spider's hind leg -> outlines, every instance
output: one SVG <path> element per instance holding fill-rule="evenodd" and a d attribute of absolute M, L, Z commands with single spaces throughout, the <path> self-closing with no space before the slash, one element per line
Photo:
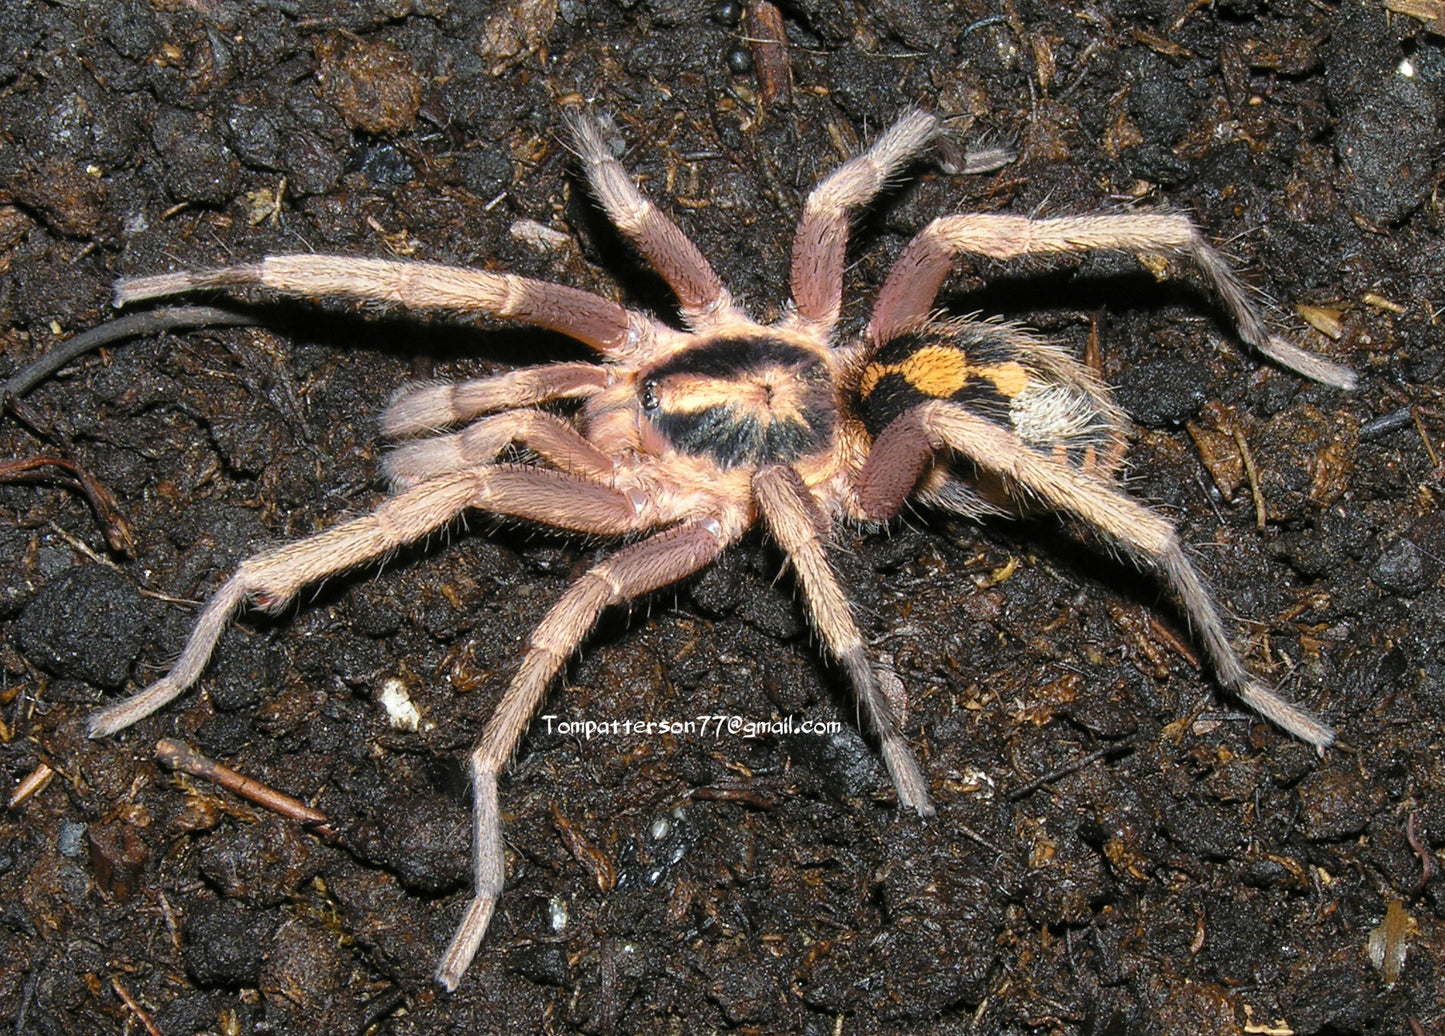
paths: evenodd
<path fill-rule="evenodd" d="M 1225 304 L 1245 342 L 1280 365 L 1314 381 L 1351 390 L 1357 382 L 1355 372 L 1306 351 L 1271 333 L 1240 279 L 1188 217 L 1171 213 L 1114 214 L 1040 219 L 987 213 L 945 216 L 933 221 L 912 240 L 894 265 L 878 297 L 868 331 L 868 342 L 875 348 L 927 318 L 944 280 L 958 257 L 972 254 L 1005 261 L 1023 256 L 1107 250 L 1177 255 L 1193 260 Z"/>
<path fill-rule="evenodd" d="M 885 518 L 898 511 L 913 485 L 903 485 L 911 471 L 916 481 L 939 450 L 949 450 L 1002 477 L 1014 495 L 1026 502 L 1038 502 L 1101 533 L 1143 568 L 1157 570 L 1177 596 L 1185 615 L 1205 649 L 1218 681 L 1254 710 L 1294 736 L 1322 750 L 1334 741 L 1334 732 L 1316 716 L 1282 698 L 1251 676 L 1232 644 L 1211 594 L 1186 556 L 1173 525 L 1134 500 L 1109 481 L 1080 472 L 1068 464 L 1031 447 L 1011 431 L 948 401 L 925 402 L 893 420 L 878 438 L 860 477 L 860 497 L 876 516 Z"/>

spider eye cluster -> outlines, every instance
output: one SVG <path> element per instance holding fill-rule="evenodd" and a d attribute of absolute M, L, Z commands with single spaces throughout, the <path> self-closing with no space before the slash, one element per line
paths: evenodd
<path fill-rule="evenodd" d="M 709 458 L 725 469 L 780 463 L 789 464 L 829 448 L 837 421 L 837 397 L 829 364 L 816 352 L 775 335 L 751 334 L 705 339 L 646 372 L 640 380 L 640 403 L 645 416 L 673 447 L 689 455 Z"/>

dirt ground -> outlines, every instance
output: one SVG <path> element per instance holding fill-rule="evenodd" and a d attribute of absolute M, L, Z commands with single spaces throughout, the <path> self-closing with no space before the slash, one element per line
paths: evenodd
<path fill-rule="evenodd" d="M 698 0 L 45 1 L 0 6 L 0 378 L 108 318 L 113 278 L 301 250 L 422 258 L 556 279 L 671 316 L 669 295 L 590 205 L 558 136 L 560 110 L 587 98 L 614 115 L 632 168 L 757 316 L 775 315 L 784 297 L 792 228 L 811 184 L 911 105 L 954 116 L 967 141 L 1016 145 L 1018 162 L 985 176 L 951 176 L 927 160 L 858 223 L 844 322 L 856 329 L 893 256 L 933 216 L 966 209 L 1035 214 L 1162 207 L 1191 213 L 1237 261 L 1299 342 L 1360 371 L 1356 393 L 1314 386 L 1249 356 L 1189 270 L 1116 255 L 1029 265 L 959 264 L 946 307 L 1025 321 L 1097 361 L 1138 424 L 1129 487 L 1170 515 L 1239 627 L 1252 667 L 1338 727 L 1341 743 L 1319 759 L 1218 692 L 1158 584 L 1051 521 L 976 525 L 919 515 L 885 535 L 843 532 L 834 555 L 876 656 L 896 668 L 908 692 L 907 729 L 940 809 L 930 823 L 902 815 L 838 675 L 819 655 L 774 548 L 754 537 L 690 584 L 605 620 L 543 709 L 558 720 L 841 719 L 841 733 L 574 737 L 535 724 L 503 788 L 509 878 L 497 917 L 460 991 L 442 996 L 429 977 L 466 900 L 469 809 L 460 761 L 513 671 L 526 632 L 604 547 L 482 521 L 324 586 L 275 618 L 249 612 L 224 638 L 197 691 L 110 740 L 85 738 L 86 714 L 154 679 L 175 656 L 201 602 L 248 553 L 331 525 L 382 500 L 376 414 L 409 377 L 464 376 L 583 352 L 553 336 L 480 322 L 270 303 L 254 326 L 143 336 L 77 360 L 0 414 L 0 459 L 69 458 L 112 491 L 134 535 L 133 557 L 109 548 L 92 512 L 52 466 L 0 487 L 0 768 L 7 797 L 43 765 L 54 779 L 0 816 L 0 1023 L 21 1035 L 152 1032 L 1068 1033 L 1445 1033 L 1442 710 L 1445 669 L 1440 369 L 1445 40 L 1424 21 L 1357 0 L 1108 0 L 1078 8 L 1024 0 L 799 0 L 782 8 L 791 96 L 754 13 Z M 153 760 L 166 736 L 310 803 L 331 818 L 331 840 Z M 392 730 L 378 697 L 399 682 L 421 712 L 419 731 Z"/>

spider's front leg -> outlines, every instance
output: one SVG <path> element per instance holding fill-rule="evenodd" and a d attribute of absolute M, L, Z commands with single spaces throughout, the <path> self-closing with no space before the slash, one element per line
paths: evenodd
<path fill-rule="evenodd" d="M 474 508 L 594 535 L 622 535 L 650 524 L 638 494 L 616 490 L 566 474 L 512 465 L 470 469 L 426 482 L 379 505 L 373 512 L 315 535 L 248 558 L 207 603 L 176 663 L 167 675 L 135 695 L 90 716 L 89 736 L 102 737 L 123 729 L 169 703 L 193 684 L 205 667 L 232 613 L 249 598 L 268 610 L 279 610 L 307 585 L 379 557 L 445 526 L 464 510 Z"/>
<path fill-rule="evenodd" d="M 426 262 L 366 259 L 329 255 L 294 254 L 265 257 L 257 263 L 195 271 L 186 271 L 120 280 L 115 285 L 115 305 L 202 290 L 260 286 L 282 294 L 310 298 L 346 298 L 365 302 L 394 304 L 417 310 L 435 309 L 486 314 L 557 331 L 608 354 L 621 355 L 637 349 L 652 335 L 652 328 L 618 304 L 585 291 L 508 274 L 496 274 Z"/>
<path fill-rule="evenodd" d="M 509 444 L 527 447 L 558 469 L 606 484 L 612 480 L 614 460 L 581 435 L 569 421 L 533 407 L 558 400 L 585 399 L 605 389 L 614 377 L 606 366 L 577 363 L 560 363 L 506 372 L 492 377 L 455 382 L 426 382 L 400 389 L 382 417 L 383 430 L 391 439 L 423 434 L 487 413 L 460 431 L 399 444 L 385 458 L 386 473 L 394 490 L 405 490 L 424 481 L 470 467 L 492 464 Z"/>
<path fill-rule="evenodd" d="M 753 489 L 769 529 L 793 564 L 816 630 L 843 667 L 853 685 L 862 712 L 880 742 L 881 752 L 898 796 L 900 807 L 912 809 L 924 817 L 935 813 L 926 782 L 904 738 L 866 654 L 863 639 L 853 619 L 851 609 L 824 552 L 827 521 L 800 476 L 790 467 L 774 465 L 760 469 L 753 479 Z"/>
<path fill-rule="evenodd" d="M 1004 260 L 1030 255 L 1106 250 L 1177 254 L 1192 259 L 1227 306 L 1243 340 L 1282 366 L 1321 383 L 1347 389 L 1355 388 L 1356 376 L 1351 369 L 1329 362 L 1269 332 L 1264 320 L 1248 298 L 1247 290 L 1223 257 L 1207 241 L 1190 219 L 1182 215 L 1149 213 L 1031 219 L 1026 217 L 983 213 L 937 218 L 914 238 L 896 262 L 880 292 L 867 335 L 875 348 L 927 319 L 943 282 L 959 255 L 969 254 Z"/>
<path fill-rule="evenodd" d="M 1025 500 L 1036 500 L 1106 535 L 1142 567 L 1156 569 L 1179 597 L 1185 614 L 1205 648 L 1218 681 L 1249 706 L 1291 734 L 1322 750 L 1334 741 L 1334 732 L 1312 713 L 1285 700 L 1251 676 L 1230 641 L 1211 594 L 1184 553 L 1173 525 L 1109 483 L 1084 473 L 1028 445 L 1014 433 L 951 402 L 933 401 L 921 404 L 896 418 L 880 433 L 859 477 L 859 498 L 865 511 L 879 520 L 889 520 L 901 510 L 918 479 L 940 450 L 951 450 L 973 462 L 980 469 L 996 473 Z"/>
<path fill-rule="evenodd" d="M 397 391 L 382 416 L 382 432 L 390 440 L 430 434 L 445 428 L 486 414 L 531 407 L 562 400 L 585 399 L 605 389 L 613 377 L 606 366 L 576 362 L 560 362 L 541 366 L 520 368 L 488 377 L 455 381 L 427 381 L 408 384 Z"/>
<path fill-rule="evenodd" d="M 615 466 L 613 459 L 588 440 L 563 418 L 538 410 L 521 409 L 485 417 L 456 433 L 431 437 L 399 445 L 385 459 L 385 468 L 394 489 L 404 489 L 452 472 L 493 463 L 507 446 L 514 444 L 530 449 L 557 469 L 604 484 L 611 480 Z"/>
<path fill-rule="evenodd" d="M 684 578 L 708 565 L 740 534 L 744 524 L 737 515 L 692 519 L 623 549 L 600 563 L 572 584 L 531 635 L 528 650 L 470 758 L 473 794 L 474 896 L 436 972 L 436 979 L 449 990 L 455 989 L 474 958 L 503 887 L 505 872 L 497 782 L 552 680 L 576 650 L 607 606 L 626 602 Z"/>

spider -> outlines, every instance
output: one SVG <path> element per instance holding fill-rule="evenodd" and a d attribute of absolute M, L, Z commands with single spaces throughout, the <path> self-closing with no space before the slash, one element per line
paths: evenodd
<path fill-rule="evenodd" d="M 600 363 L 558 362 L 467 381 L 406 385 L 381 417 L 384 434 L 398 444 L 385 461 L 393 495 L 369 514 L 245 560 L 207 603 L 170 673 L 142 691 L 91 716 L 90 735 L 109 736 L 166 705 L 197 680 L 232 614 L 248 603 L 275 612 L 309 584 L 374 559 L 443 528 L 469 509 L 625 543 L 569 586 L 531 635 L 518 669 L 469 758 L 473 806 L 474 892 L 435 978 L 455 990 L 484 937 L 505 879 L 498 782 L 546 691 L 605 610 L 690 577 L 761 522 L 791 564 L 813 627 L 841 668 L 877 741 L 901 807 L 926 817 L 934 812 L 926 780 L 905 740 L 827 553 L 839 522 L 878 528 L 910 502 L 970 516 L 1044 509 L 1075 519 L 1159 577 L 1177 596 L 1223 687 L 1281 728 L 1322 750 L 1334 740 L 1328 726 L 1252 678 L 1231 643 L 1218 609 L 1169 522 L 1124 493 L 1115 478 L 1124 454 L 1126 419 L 1095 374 L 1058 347 L 1007 323 L 938 317 L 933 302 L 957 256 L 969 254 L 1001 259 L 1044 253 L 1108 250 L 1174 254 L 1193 260 L 1222 299 L 1245 342 L 1286 368 L 1318 381 L 1349 388 L 1354 375 L 1270 334 L 1238 279 L 1187 217 L 1175 214 L 1121 214 L 1042 219 L 986 213 L 937 218 L 914 238 L 891 269 L 861 337 L 838 330 L 850 217 L 946 133 L 938 116 L 914 110 L 820 183 L 807 199 L 791 252 L 791 302 L 776 323 L 760 325 L 738 308 L 699 249 L 645 197 L 607 146 L 603 126 L 585 113 L 570 116 L 570 137 L 596 201 L 676 294 L 682 330 L 582 290 L 513 276 L 426 263 L 311 255 L 272 255 L 252 264 L 124 279 L 117 283 L 117 305 L 193 291 L 258 285 L 275 292 L 478 313 L 559 331 L 598 351 Z M 530 462 L 502 462 L 510 447 L 523 447 Z"/>

